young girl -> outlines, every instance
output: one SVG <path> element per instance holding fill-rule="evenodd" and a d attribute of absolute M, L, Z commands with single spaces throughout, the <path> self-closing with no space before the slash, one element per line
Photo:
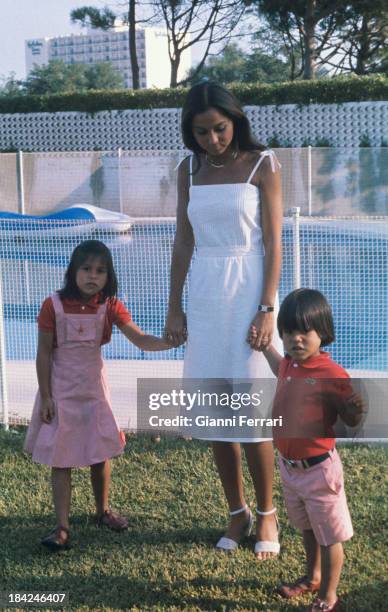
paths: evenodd
<path fill-rule="evenodd" d="M 331 359 L 329 353 L 319 350 L 334 340 L 334 329 L 331 309 L 324 296 L 318 291 L 307 289 L 298 289 L 287 296 L 281 306 L 278 317 L 278 330 L 283 341 L 286 355 L 283 359 L 272 345 L 263 351 L 278 381 L 273 410 L 274 415 L 283 416 L 283 425 L 287 435 L 292 435 L 291 430 L 296 428 L 296 435 L 303 435 L 305 425 L 312 427 L 320 420 L 322 437 L 287 437 L 274 436 L 274 442 L 279 452 L 279 464 L 286 506 L 291 524 L 302 531 L 307 561 L 307 575 L 291 584 L 281 586 L 280 593 L 285 597 L 290 598 L 307 592 L 319 594 L 310 608 L 313 612 L 339 610 L 341 606 L 336 594 L 343 563 L 343 542 L 351 538 L 353 531 L 345 494 L 341 460 L 336 451 L 333 427 L 338 415 L 348 425 L 353 427 L 359 423 L 363 409 L 362 399 L 352 391 L 348 373 Z M 327 431 L 331 437 L 323 437 Z"/>
<path fill-rule="evenodd" d="M 25 444 L 25 449 L 32 454 L 33 461 L 52 466 L 52 489 L 57 525 L 41 542 L 53 551 L 69 547 L 69 516 L 71 492 L 71 468 L 89 466 L 97 513 L 97 525 L 120 531 L 128 527 L 127 520 L 109 508 L 108 501 L 110 478 L 110 458 L 121 455 L 125 443 L 112 412 L 100 347 L 110 341 L 113 324 L 117 325 L 122 333 L 138 347 L 144 350 L 166 350 L 172 346 L 158 337 L 147 335 L 131 321 L 131 315 L 117 298 L 117 281 L 110 250 L 101 241 L 89 240 L 78 245 L 73 253 L 65 275 L 65 283 L 62 289 L 45 300 L 38 317 L 39 334 L 36 364 L 39 388 Z"/>

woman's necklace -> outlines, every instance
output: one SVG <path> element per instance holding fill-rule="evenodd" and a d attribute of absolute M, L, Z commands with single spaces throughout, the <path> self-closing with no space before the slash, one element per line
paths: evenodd
<path fill-rule="evenodd" d="M 215 168 L 222 168 L 226 166 L 231 160 L 236 160 L 238 156 L 238 151 L 233 151 L 231 157 L 232 158 L 225 161 L 227 162 L 223 163 L 219 163 L 215 162 L 209 157 L 208 153 L 205 153 L 205 159 L 207 163 L 211 166 Z"/>

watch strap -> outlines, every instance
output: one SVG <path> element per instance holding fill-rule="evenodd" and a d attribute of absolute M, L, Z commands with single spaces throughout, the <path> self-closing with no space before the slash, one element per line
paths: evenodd
<path fill-rule="evenodd" d="M 269 312 L 273 312 L 274 311 L 274 307 L 272 306 L 261 304 L 258 307 L 258 311 L 261 312 L 265 312 L 265 313 Z"/>

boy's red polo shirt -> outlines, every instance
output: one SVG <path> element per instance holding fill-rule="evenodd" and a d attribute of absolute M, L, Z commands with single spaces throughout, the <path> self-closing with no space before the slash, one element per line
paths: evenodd
<path fill-rule="evenodd" d="M 115 325 L 121 327 L 128 323 L 131 319 L 131 315 L 120 300 L 115 298 L 111 300 L 107 300 L 107 304 L 105 324 L 101 344 L 105 344 L 110 341 L 112 332 L 112 326 Z M 54 332 L 54 347 L 57 347 L 56 336 L 56 326 L 54 306 L 50 296 L 43 303 L 37 319 L 39 329 L 46 332 Z M 66 299 L 62 301 L 64 312 L 68 314 L 95 314 L 100 305 L 99 300 L 101 294 L 97 294 L 90 299 L 87 303 L 81 303 L 80 301 L 72 299 Z"/>
<path fill-rule="evenodd" d="M 297 432 L 300 424 L 301 434 L 303 430 L 303 424 L 320 424 L 323 418 L 327 430 L 334 436 L 332 428 L 337 420 L 338 414 L 335 408 L 325 406 L 323 411 L 322 401 L 316 399 L 321 391 L 337 395 L 341 398 L 348 398 L 353 392 L 347 372 L 339 365 L 332 360 L 329 353 L 321 352 L 318 356 L 312 357 L 301 363 L 295 361 L 288 356 L 284 357 L 279 368 L 278 383 L 273 406 L 273 417 L 283 416 L 283 427 L 277 429 L 274 433 L 274 444 L 283 456 L 290 459 L 302 459 L 320 455 L 334 448 L 335 444 L 335 437 L 318 438 L 281 437 L 287 435 L 287 430 Z M 301 379 L 300 385 L 295 379 Z"/>

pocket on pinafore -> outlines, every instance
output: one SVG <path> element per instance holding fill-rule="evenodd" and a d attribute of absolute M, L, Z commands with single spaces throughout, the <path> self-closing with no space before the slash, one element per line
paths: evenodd
<path fill-rule="evenodd" d="M 84 341 L 91 341 L 96 339 L 97 332 L 96 325 L 95 321 L 89 321 L 75 320 L 67 319 L 66 322 L 66 340 L 74 342 L 75 341 L 81 342 Z"/>

